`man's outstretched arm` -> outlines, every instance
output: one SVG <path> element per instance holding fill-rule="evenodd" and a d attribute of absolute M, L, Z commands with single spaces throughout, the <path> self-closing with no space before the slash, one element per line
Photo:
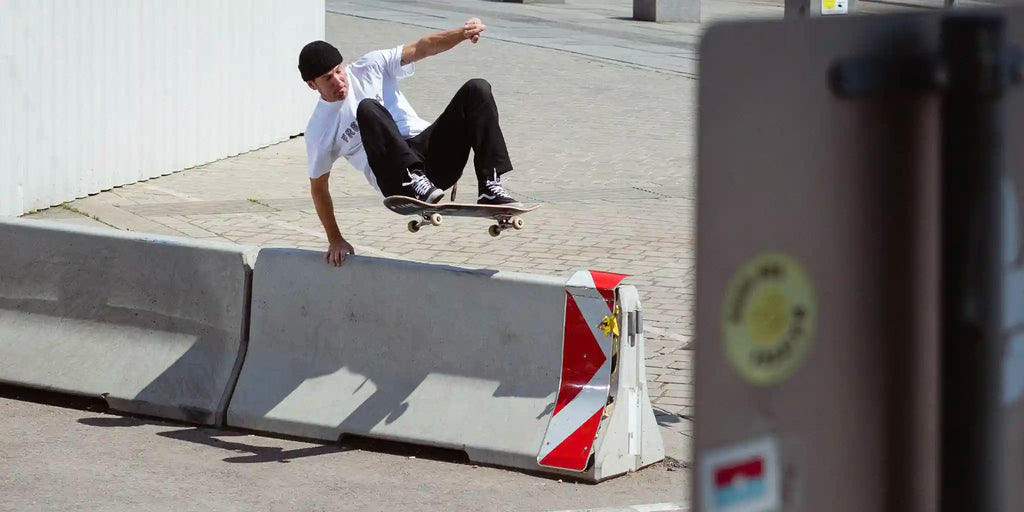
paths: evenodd
<path fill-rule="evenodd" d="M 329 181 L 330 172 L 318 178 L 311 178 L 311 193 L 318 216 L 325 230 L 330 245 L 325 255 L 325 261 L 332 266 L 340 266 L 349 254 L 354 254 L 354 248 L 342 237 L 336 221 L 333 205 L 333 201 L 329 189 Z"/>
<path fill-rule="evenodd" d="M 406 65 L 443 52 L 452 48 L 462 41 L 468 39 L 475 43 L 479 40 L 480 35 L 486 28 L 480 19 L 474 18 L 469 20 L 460 28 L 435 33 L 424 37 L 414 43 L 403 46 L 401 64 Z"/>

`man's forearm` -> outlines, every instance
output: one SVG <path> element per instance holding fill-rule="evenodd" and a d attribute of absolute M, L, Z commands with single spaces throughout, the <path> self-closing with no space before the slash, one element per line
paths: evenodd
<path fill-rule="evenodd" d="M 452 48 L 465 39 L 464 29 L 460 28 L 435 33 L 421 38 L 417 45 L 417 60 L 439 54 Z"/>
<path fill-rule="evenodd" d="M 328 191 L 313 191 L 312 196 L 317 214 L 325 230 L 329 243 L 335 243 L 340 242 L 343 238 L 338 227 L 335 216 L 332 197 Z"/>
<path fill-rule="evenodd" d="M 467 21 L 463 27 L 445 31 L 437 32 L 421 38 L 412 44 L 404 45 L 401 58 L 402 65 L 406 65 L 440 53 L 449 50 L 462 41 L 468 39 L 475 43 L 479 40 L 480 34 L 487 28 L 477 17 Z"/>

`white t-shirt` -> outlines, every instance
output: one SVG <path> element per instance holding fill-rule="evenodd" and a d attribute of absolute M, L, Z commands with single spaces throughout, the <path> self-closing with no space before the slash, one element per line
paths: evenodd
<path fill-rule="evenodd" d="M 373 188 L 379 191 L 375 178 L 371 170 L 363 147 L 356 116 L 357 105 L 365 98 L 372 98 L 383 104 L 392 115 L 402 136 L 408 138 L 415 136 L 428 127 L 429 123 L 418 116 L 398 87 L 398 80 L 414 74 L 414 64 L 401 65 L 402 45 L 392 49 L 380 50 L 368 53 L 346 67 L 347 78 L 349 90 L 345 99 L 337 102 L 327 102 L 320 98 L 305 129 L 309 178 L 317 178 L 329 172 L 335 161 L 340 157 L 345 157 L 353 167 L 363 171 L 364 175 Z"/>

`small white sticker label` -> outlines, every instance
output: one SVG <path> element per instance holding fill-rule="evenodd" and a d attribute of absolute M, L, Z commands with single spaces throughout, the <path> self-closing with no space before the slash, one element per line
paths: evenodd
<path fill-rule="evenodd" d="M 822 0 L 821 9 L 822 15 L 827 15 L 848 14 L 848 0 Z"/>
<path fill-rule="evenodd" d="M 702 494 L 702 510 L 718 512 L 773 512 L 781 509 L 780 488 L 781 488 L 778 446 L 775 438 L 768 437 L 710 451 L 701 459 L 700 474 L 700 483 Z"/>

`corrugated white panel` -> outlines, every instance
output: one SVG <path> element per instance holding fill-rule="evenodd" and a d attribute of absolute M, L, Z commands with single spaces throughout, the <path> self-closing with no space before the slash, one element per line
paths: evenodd
<path fill-rule="evenodd" d="M 0 172 L 0 203 L 11 203 L 20 202 L 20 177 L 16 177 L 13 172 L 14 164 L 12 149 L 14 145 L 14 138 L 12 106 L 9 101 L 0 100 L 0 169 L 9 169 L 11 172 Z M 15 95 L 12 82 L 13 70 L 14 41 L 15 35 L 12 29 L 0 23 L 0 98 L 9 98 Z M 0 2 L 0 20 L 13 18 L 15 15 L 12 1 L 4 0 Z M 0 205 L 0 213 L 5 208 Z"/>
<path fill-rule="evenodd" d="M 302 131 L 315 101 L 297 76 L 297 54 L 306 42 L 324 38 L 325 0 L 179 0 L 174 2 L 105 0 L 0 0 L 0 215 L 18 215 L 119 186 L 167 174 L 276 143 Z"/>

